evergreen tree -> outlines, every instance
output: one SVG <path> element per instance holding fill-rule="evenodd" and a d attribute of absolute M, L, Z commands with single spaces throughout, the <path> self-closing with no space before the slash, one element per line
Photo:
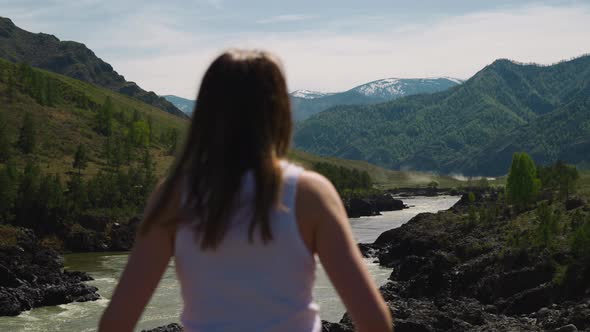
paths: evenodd
<path fill-rule="evenodd" d="M 169 155 L 173 155 L 176 153 L 178 142 L 178 133 L 177 129 L 174 128 L 169 130 L 167 139 L 169 148 L 168 151 Z"/>
<path fill-rule="evenodd" d="M 537 216 L 537 235 L 540 246 L 546 247 L 550 246 L 554 239 L 557 235 L 559 227 L 559 223 L 561 216 L 559 210 L 554 210 L 544 201 L 539 207 L 536 212 Z"/>
<path fill-rule="evenodd" d="M 28 154 L 33 152 L 35 148 L 36 144 L 36 139 L 35 126 L 32 118 L 30 114 L 26 113 L 23 119 L 23 123 L 20 129 L 18 138 L 17 145 L 21 152 Z"/>
<path fill-rule="evenodd" d="M 84 210 L 88 205 L 88 195 L 87 191 L 86 186 L 83 179 L 80 174 L 74 173 L 71 177 L 67 185 L 67 196 L 69 200 L 70 204 L 70 210 L 76 214 Z"/>
<path fill-rule="evenodd" d="M 97 132 L 105 136 L 112 136 L 112 121 L 114 109 L 111 98 L 107 97 L 104 103 L 99 109 L 96 114 L 96 128 Z"/>
<path fill-rule="evenodd" d="M 149 127 L 147 123 L 141 120 L 133 123 L 132 128 L 133 130 L 131 131 L 132 135 L 131 137 L 133 142 L 133 145 L 137 147 L 148 147 L 150 140 L 150 136 Z"/>
<path fill-rule="evenodd" d="M 16 179 L 11 176 L 10 172 L 6 166 L 0 168 L 0 223 L 8 223 L 14 218 L 13 211 L 14 206 L 16 198 Z"/>
<path fill-rule="evenodd" d="M 3 113 L 0 113 L 0 162 L 5 162 L 10 159 L 11 153 L 11 144 L 8 135 L 8 124 Z"/>
<path fill-rule="evenodd" d="M 16 97 L 16 83 L 13 75 L 11 70 L 8 70 L 7 85 L 7 95 L 8 101 L 9 103 L 13 103 Z"/>
<path fill-rule="evenodd" d="M 551 190 L 557 190 L 561 199 L 568 199 L 570 194 L 575 190 L 575 185 L 580 176 L 576 167 L 565 164 L 563 161 L 559 160 L 555 164 L 544 167 L 539 167 L 538 172 L 543 188 Z"/>
<path fill-rule="evenodd" d="M 33 226 L 36 221 L 38 216 L 37 213 L 36 204 L 38 196 L 40 173 L 39 168 L 30 160 L 26 165 L 20 182 L 18 188 L 15 206 L 17 223 L 22 226 L 27 227 Z"/>
<path fill-rule="evenodd" d="M 132 123 L 137 122 L 141 120 L 142 120 L 140 112 L 136 109 L 134 109 Z"/>
<path fill-rule="evenodd" d="M 155 136 L 154 132 L 153 119 L 151 115 L 148 116 L 148 121 L 149 137 L 149 142 L 152 143 L 154 142 Z"/>
<path fill-rule="evenodd" d="M 36 209 L 38 213 L 38 219 L 34 228 L 41 233 L 48 233 L 54 231 L 61 223 L 65 216 L 67 210 L 66 201 L 63 188 L 58 174 L 53 176 L 49 175 L 42 178 L 36 200 Z"/>
<path fill-rule="evenodd" d="M 143 177 L 141 186 L 143 189 L 143 197 L 144 201 L 147 199 L 149 194 L 152 190 L 156 183 L 155 164 L 148 149 L 145 149 L 143 158 L 142 163 L 143 173 Z"/>
<path fill-rule="evenodd" d="M 526 206 L 532 202 L 538 193 L 540 186 L 540 182 L 536 175 L 536 167 L 533 161 L 527 153 L 514 153 L 512 162 L 506 185 L 506 197 L 509 203 L 514 204 L 518 209 Z"/>
<path fill-rule="evenodd" d="M 73 168 L 77 169 L 79 174 L 81 174 L 81 170 L 86 168 L 87 167 L 88 157 L 86 151 L 83 144 L 79 144 L 79 145 L 75 154 L 74 160 L 73 163 Z"/>

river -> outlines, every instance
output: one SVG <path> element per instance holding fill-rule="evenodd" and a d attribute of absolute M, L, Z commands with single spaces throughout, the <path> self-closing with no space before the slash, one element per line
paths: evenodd
<path fill-rule="evenodd" d="M 65 255 L 65 269 L 88 272 L 95 280 L 88 283 L 97 287 L 102 298 L 95 302 L 73 303 L 56 306 L 37 308 L 14 317 L 0 317 L 0 331 L 63 332 L 96 331 L 97 323 L 102 312 L 106 306 L 127 259 L 127 253 L 85 253 Z M 380 216 L 349 219 L 357 241 L 361 243 L 371 243 L 384 231 L 401 226 L 418 213 L 431 212 L 448 209 L 458 201 L 458 197 L 443 196 L 439 197 L 410 197 L 402 200 L 412 208 L 399 211 L 385 212 Z M 182 306 L 179 291 L 179 285 L 175 275 L 173 262 L 172 260 L 152 299 L 148 305 L 138 325 L 138 330 L 155 327 L 178 321 L 178 317 Z M 316 284 L 314 291 L 315 298 L 320 307 L 321 318 L 330 321 L 339 321 L 345 310 L 321 265 L 318 264 Z M 367 266 L 377 285 L 385 283 L 391 271 L 367 260 Z"/>

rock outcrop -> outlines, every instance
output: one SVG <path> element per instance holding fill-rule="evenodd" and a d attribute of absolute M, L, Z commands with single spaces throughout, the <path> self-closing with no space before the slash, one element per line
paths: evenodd
<path fill-rule="evenodd" d="M 99 296 L 96 288 L 82 282 L 92 279 L 87 273 L 63 271 L 63 260 L 56 251 L 41 246 L 33 232 L 27 229 L 16 229 L 16 244 L 0 246 L 0 316 L 14 316 L 23 311 L 42 306 L 52 306 L 76 301 L 80 302 L 97 300 Z"/>
<path fill-rule="evenodd" d="M 388 283 L 379 288 L 395 319 L 396 332 L 417 331 L 590 331 L 590 281 L 587 268 L 570 264 L 563 282 L 557 281 L 559 273 L 558 268 L 564 265 L 568 253 L 557 249 L 551 251 L 506 245 L 511 234 L 509 226 L 516 215 L 499 205 L 493 222 L 487 223 L 479 220 L 475 226 L 469 219 L 470 208 L 482 209 L 496 200 L 496 193 L 492 192 L 475 194 L 475 203 L 464 197 L 450 210 L 434 214 L 430 213 L 419 214 L 402 227 L 384 232 L 373 244 L 360 244 L 359 247 L 365 256 L 378 259 L 380 265 L 393 269 Z M 323 331 L 329 332 L 353 331 L 353 325 L 346 314 L 339 323 L 324 322 Z"/>
<path fill-rule="evenodd" d="M 363 216 L 371 216 L 380 215 L 380 212 L 385 211 L 392 211 L 401 210 L 408 207 L 400 200 L 395 198 L 388 193 L 377 195 L 371 195 L 364 197 L 354 197 L 344 198 L 343 202 L 346 209 L 347 213 L 350 218 L 355 218 Z"/>
<path fill-rule="evenodd" d="M 182 332 L 183 330 L 182 326 L 178 325 L 180 324 L 173 323 L 171 324 L 170 324 L 152 329 L 147 330 L 143 330 L 140 332 Z"/>

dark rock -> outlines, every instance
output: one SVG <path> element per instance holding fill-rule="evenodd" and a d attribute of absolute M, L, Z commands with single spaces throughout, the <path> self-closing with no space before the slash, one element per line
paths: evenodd
<path fill-rule="evenodd" d="M 561 327 L 553 330 L 550 332 L 577 332 L 578 330 L 576 326 L 572 324 L 567 324 L 569 325 L 563 326 Z"/>
<path fill-rule="evenodd" d="M 121 224 L 113 225 L 111 232 L 110 249 L 114 251 L 128 251 L 132 248 L 137 230 L 138 227 L 141 221 L 141 217 L 138 216 L 130 219 L 126 224 Z"/>
<path fill-rule="evenodd" d="M 370 216 L 379 215 L 379 211 L 373 201 L 367 198 L 350 198 L 344 202 L 347 213 L 350 218 L 355 218 L 363 216 Z"/>
<path fill-rule="evenodd" d="M 512 219 L 523 211 L 513 211 L 509 208 L 498 208 L 498 213 L 494 223 L 479 223 L 474 227 L 465 227 L 469 223 L 467 216 L 472 206 L 478 209 L 487 208 L 497 195 L 495 191 L 477 191 L 473 202 L 465 195 L 450 211 L 419 214 L 401 227 L 382 233 L 373 244 L 358 245 L 365 257 L 378 257 L 380 265 L 393 269 L 388 283 L 380 287 L 380 291 L 392 311 L 397 331 L 548 331 L 562 328 L 566 331 L 590 330 L 590 272 L 585 266 L 569 261 L 567 272 L 561 285 L 554 283 L 556 262 L 566 262 L 572 258 L 567 251 L 511 248 L 506 246 L 506 236 Z M 346 315 L 340 323 L 324 323 L 324 331 L 346 331 L 350 325 Z M 511 234 L 519 237 L 527 234 Z"/>
<path fill-rule="evenodd" d="M 103 233 L 87 229 L 79 225 L 75 225 L 65 237 L 64 242 L 65 247 L 72 251 L 77 252 L 88 252 L 107 251 L 108 249 L 106 242 L 105 234 Z"/>
<path fill-rule="evenodd" d="M 355 330 L 343 324 L 337 323 L 333 323 L 325 321 L 322 321 L 322 332 L 352 332 Z"/>
<path fill-rule="evenodd" d="M 173 323 L 165 326 L 158 327 L 153 329 L 143 330 L 140 332 L 182 332 L 183 330 L 182 326 L 178 325 L 180 324 Z"/>
<path fill-rule="evenodd" d="M 392 196 L 388 194 L 384 194 L 384 195 L 377 196 L 375 199 L 375 203 L 378 211 L 394 211 L 401 210 L 405 208 L 406 208 L 402 200 L 396 199 L 392 197 Z"/>
<path fill-rule="evenodd" d="M 572 210 L 585 205 L 585 203 L 582 199 L 578 198 L 571 198 L 567 200 L 566 199 L 565 206 L 566 210 Z"/>
<path fill-rule="evenodd" d="M 110 217 L 105 216 L 87 215 L 83 215 L 77 220 L 80 225 L 86 229 L 92 230 L 98 232 L 103 232 L 106 230 L 107 226 L 111 221 Z"/>
<path fill-rule="evenodd" d="M 552 303 L 555 297 L 555 288 L 551 283 L 547 283 L 531 289 L 528 289 L 511 297 L 504 301 L 497 302 L 499 305 L 504 307 L 504 312 L 511 315 L 518 314 L 528 314 L 536 311 L 543 307 Z"/>
<path fill-rule="evenodd" d="M 99 298 L 96 287 L 88 285 L 81 282 L 92 279 L 86 273 L 62 271 L 63 267 L 63 260 L 56 251 L 41 246 L 32 232 L 26 229 L 18 229 L 17 246 L 0 247 L 0 316 L 14 316 L 25 310 L 29 310 L 35 307 L 63 304 L 75 301 L 91 301 Z"/>

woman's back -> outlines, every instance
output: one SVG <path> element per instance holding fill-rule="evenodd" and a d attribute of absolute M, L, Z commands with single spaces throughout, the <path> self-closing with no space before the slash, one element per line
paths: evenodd
<path fill-rule="evenodd" d="M 192 332 L 227 331 L 320 331 L 321 326 L 317 312 L 318 308 L 313 301 L 312 292 L 315 275 L 315 259 L 300 236 L 295 215 L 295 197 L 298 178 L 303 169 L 283 161 L 281 206 L 270 213 L 270 222 L 273 240 L 264 245 L 258 237 L 251 244 L 248 234 L 253 208 L 254 179 L 250 172 L 245 174 L 237 205 L 231 216 L 231 221 L 223 240 L 216 250 L 202 250 L 195 238 L 194 219 L 181 223 L 176 233 L 175 248 L 176 269 L 181 285 L 184 307 L 181 320 L 186 330 Z"/>
<path fill-rule="evenodd" d="M 146 207 L 144 217 L 129 260 L 100 323 L 100 332 L 132 331 L 166 268 L 171 257 L 175 257 L 184 303 L 182 321 L 188 332 L 257 331 L 317 332 L 321 328 L 316 306 L 312 298 L 315 265 L 314 254 L 318 257 L 342 299 L 358 332 L 391 331 L 391 318 L 386 306 L 364 265 L 362 257 L 353 237 L 343 204 L 333 185 L 322 176 L 280 161 L 288 156 L 292 131 L 292 118 L 286 81 L 277 58 L 263 51 L 249 50 L 229 50 L 215 59 L 203 77 L 185 142 L 168 176 L 152 193 Z"/>

